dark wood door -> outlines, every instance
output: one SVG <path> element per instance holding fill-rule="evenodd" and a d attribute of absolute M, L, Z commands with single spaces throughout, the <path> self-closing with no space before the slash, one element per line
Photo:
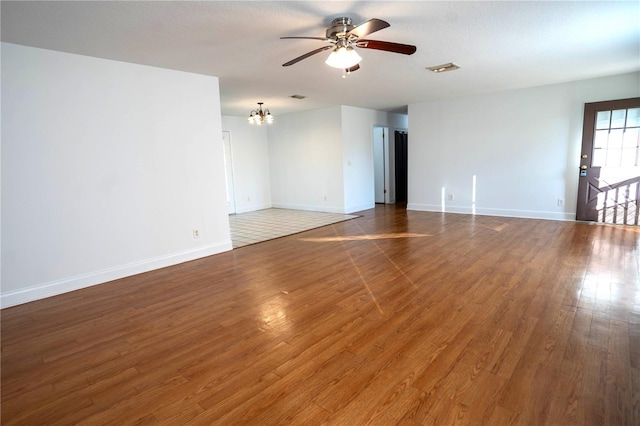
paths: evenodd
<path fill-rule="evenodd" d="M 579 175 L 579 181 L 576 219 L 580 220 L 619 224 L 630 224 L 637 225 L 639 216 L 638 201 L 640 194 L 640 98 L 626 99 L 585 104 L 582 147 Z"/>

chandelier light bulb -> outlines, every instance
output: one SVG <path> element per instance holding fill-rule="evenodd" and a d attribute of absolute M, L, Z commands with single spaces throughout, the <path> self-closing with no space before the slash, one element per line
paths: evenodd
<path fill-rule="evenodd" d="M 275 120 L 274 119 L 270 112 L 267 112 L 265 116 L 265 120 L 267 123 L 271 123 Z"/>

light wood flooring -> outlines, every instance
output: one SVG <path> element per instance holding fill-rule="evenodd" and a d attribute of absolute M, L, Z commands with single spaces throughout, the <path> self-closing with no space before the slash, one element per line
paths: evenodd
<path fill-rule="evenodd" d="M 119 425 L 142 424 L 177 425 L 361 425 L 478 424 L 497 425 L 639 425 L 640 421 L 640 296 L 638 228 L 565 222 L 404 211 L 394 206 L 377 206 L 359 218 L 171 267 L 3 310 L 2 315 L 2 425 Z"/>

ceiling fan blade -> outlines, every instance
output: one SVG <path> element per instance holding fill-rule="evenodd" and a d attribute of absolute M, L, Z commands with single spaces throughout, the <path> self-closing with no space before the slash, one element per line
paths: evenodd
<path fill-rule="evenodd" d="M 280 37 L 280 39 L 305 39 L 318 40 L 323 41 L 332 42 L 333 40 L 327 38 L 321 37 L 313 37 L 295 36 L 291 36 L 287 37 Z"/>
<path fill-rule="evenodd" d="M 417 49 L 416 46 L 390 42 L 373 40 L 358 40 L 356 46 L 360 48 L 364 48 L 387 51 L 408 55 L 415 53 Z"/>
<path fill-rule="evenodd" d="M 289 66 L 294 64 L 300 61 L 325 50 L 334 48 L 333 44 L 328 46 L 324 46 L 320 48 L 316 49 L 296 58 L 282 65 L 285 66 Z"/>
<path fill-rule="evenodd" d="M 390 26 L 391 25 L 387 22 L 379 19 L 373 18 L 357 26 L 347 33 L 347 37 L 354 34 L 358 38 L 366 36 L 374 32 L 381 30 Z"/>

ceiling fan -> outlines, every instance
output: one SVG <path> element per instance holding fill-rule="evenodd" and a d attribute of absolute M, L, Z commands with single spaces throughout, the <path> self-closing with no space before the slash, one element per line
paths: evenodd
<path fill-rule="evenodd" d="M 360 69 L 359 63 L 362 59 L 354 48 L 373 49 L 410 55 L 416 52 L 416 46 L 404 44 L 373 40 L 361 39 L 366 36 L 390 26 L 386 21 L 374 18 L 356 26 L 352 24 L 352 20 L 347 17 L 341 17 L 333 20 L 330 26 L 326 31 L 326 37 L 281 37 L 281 39 L 307 39 L 324 41 L 330 44 L 309 52 L 283 64 L 284 67 L 289 66 L 316 54 L 329 49 L 334 49 L 325 62 L 330 66 L 342 69 L 347 73 Z"/>

